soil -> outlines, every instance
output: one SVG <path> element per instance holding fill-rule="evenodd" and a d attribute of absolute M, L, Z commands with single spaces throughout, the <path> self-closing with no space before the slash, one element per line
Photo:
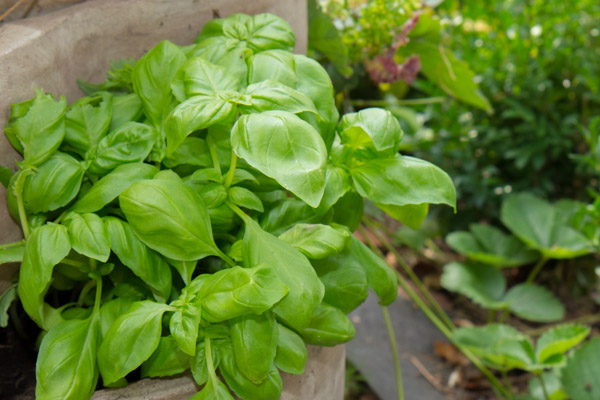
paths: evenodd
<path fill-rule="evenodd" d="M 37 353 L 35 348 L 32 344 L 35 340 L 21 337 L 14 328 L 13 324 L 9 323 L 8 327 L 0 329 L 0 400 L 29 400 L 35 398 L 35 366 Z"/>

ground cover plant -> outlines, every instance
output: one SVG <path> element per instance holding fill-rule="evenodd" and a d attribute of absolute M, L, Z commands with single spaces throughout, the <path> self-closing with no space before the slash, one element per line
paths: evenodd
<path fill-rule="evenodd" d="M 36 398 L 87 399 L 101 383 L 109 387 L 125 385 L 137 371 L 142 378 L 168 376 L 190 369 L 201 389 L 193 399 L 232 399 L 232 393 L 245 399 L 277 399 L 283 393 L 280 371 L 301 375 L 306 361 L 306 344 L 330 346 L 351 340 L 355 329 L 346 314 L 358 306 L 372 289 L 386 306 L 397 296 L 397 275 L 375 254 L 352 234 L 361 219 L 365 197 L 396 219 L 417 227 L 426 216 L 429 203 L 455 206 L 455 189 L 449 176 L 431 163 L 399 154 L 402 136 L 400 124 L 389 111 L 371 108 L 339 117 L 329 76 L 315 60 L 291 53 L 295 38 L 288 23 L 268 13 L 252 17 L 238 14 L 208 22 L 193 45 L 181 47 L 164 40 L 139 59 L 114 62 L 104 84 L 79 83 L 89 95 L 69 105 L 38 89 L 31 100 L 13 105 L 4 134 L 23 157 L 16 172 L 2 168 L 9 210 L 22 227 L 25 240 L 0 246 L 0 262 L 21 262 L 19 275 L 0 301 L 0 324 L 7 325 L 7 308 L 16 298 L 40 329 Z"/>

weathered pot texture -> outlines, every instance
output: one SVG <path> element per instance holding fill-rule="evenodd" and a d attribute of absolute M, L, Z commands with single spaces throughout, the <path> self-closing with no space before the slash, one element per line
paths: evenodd
<path fill-rule="evenodd" d="M 0 165 L 12 167 L 20 157 L 6 140 L 2 128 L 8 118 L 11 104 L 31 98 L 36 87 L 56 95 L 65 94 L 69 103 L 83 95 L 76 83 L 77 78 L 92 82 L 103 81 L 111 60 L 127 57 L 138 57 L 161 40 L 167 39 L 177 44 L 189 44 L 198 35 L 204 23 L 217 16 L 224 17 L 235 12 L 251 14 L 269 12 L 280 16 L 289 21 L 297 36 L 296 52 L 305 52 L 307 43 L 307 13 L 305 0 L 126 0 L 90 0 L 81 2 L 61 0 L 46 0 L 34 14 L 68 6 L 59 10 L 35 17 L 17 20 L 0 25 L 0 130 Z M 309 346 L 309 359 L 305 374 L 298 376 L 282 374 L 284 389 L 282 399 L 289 400 L 311 399 L 318 400 L 339 400 L 343 399 L 345 355 L 344 347 L 324 348 Z M 190 376 L 185 375 L 176 378 L 157 380 L 143 380 L 125 388 L 101 390 L 94 395 L 93 399 L 186 399 L 198 390 Z M 0 185 L 0 244 L 21 239 L 21 231 L 8 212 L 5 199 L 5 189 Z M 0 294 L 8 287 L 17 266 L 0 268 Z"/>

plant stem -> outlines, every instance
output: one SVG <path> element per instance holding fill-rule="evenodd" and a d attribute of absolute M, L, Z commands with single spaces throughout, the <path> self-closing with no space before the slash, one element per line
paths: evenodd
<path fill-rule="evenodd" d="M 235 261 L 232 259 L 226 254 L 219 249 L 217 249 L 218 251 L 218 256 L 227 263 L 229 267 L 235 267 L 236 265 Z"/>
<path fill-rule="evenodd" d="M 25 209 L 22 195 L 24 182 L 22 180 L 32 173 L 30 170 L 23 170 L 16 180 L 14 188 L 15 188 L 15 194 L 19 216 L 20 221 L 23 233 L 26 240 L 29 235 L 30 231 L 27 217 Z"/>
<path fill-rule="evenodd" d="M 489 310 L 488 319 L 488 323 L 493 323 L 495 321 L 496 311 L 492 309 L 493 310 Z"/>
<path fill-rule="evenodd" d="M 227 200 L 226 202 L 225 200 L 225 204 L 245 222 L 249 219 L 248 215 L 236 205 Z"/>
<path fill-rule="evenodd" d="M 505 398 L 510 398 L 510 393 L 498 379 L 497 377 L 492 374 L 487 367 L 485 367 L 477 357 L 467 349 L 456 343 L 453 339 L 451 330 L 443 323 L 431 309 L 412 288 L 400 273 L 396 270 L 396 274 L 400 285 L 409 296 L 425 314 L 429 319 L 448 339 L 452 343 L 470 360 L 473 365 L 479 369 L 482 373 L 490 382 L 495 390 L 499 391 Z M 378 254 L 381 255 L 381 251 L 368 239 L 368 244 L 371 249 Z"/>
<path fill-rule="evenodd" d="M 392 253 L 403 270 L 430 304 L 441 319 L 451 330 L 455 329 L 455 326 L 447 314 L 435 299 L 431 293 L 417 276 L 404 259 L 384 235 L 381 235 L 376 229 L 372 229 L 373 233 L 386 249 Z M 373 226 L 373 223 L 366 217 L 363 219 L 367 225 Z M 359 231 L 365 238 L 367 235 L 363 228 L 359 226 Z"/>
<path fill-rule="evenodd" d="M 96 279 L 97 284 L 96 285 L 96 292 L 94 308 L 93 313 L 98 313 L 100 309 L 101 298 L 102 292 L 102 277 L 100 277 Z"/>
<path fill-rule="evenodd" d="M 507 370 L 503 370 L 501 371 L 502 375 L 502 378 L 504 383 L 508 388 L 510 392 L 510 397 L 511 399 L 514 395 L 512 388 L 512 387 L 508 378 L 508 372 Z"/>
<path fill-rule="evenodd" d="M 536 376 L 540 382 L 540 383 L 544 396 L 545 399 L 548 400 L 550 399 L 545 383 L 541 373 L 540 374 L 536 374 Z"/>
<path fill-rule="evenodd" d="M 225 189 L 229 189 L 231 185 L 234 178 L 237 162 L 237 158 L 236 154 L 235 154 L 232 149 L 230 167 L 225 180 L 224 185 Z"/>
<path fill-rule="evenodd" d="M 221 174 L 221 170 L 219 162 L 218 155 L 214 141 L 210 135 L 207 135 L 206 139 L 209 150 L 213 164 L 214 168 Z"/>
<path fill-rule="evenodd" d="M 395 368 L 397 385 L 398 395 L 398 400 L 404 400 L 403 382 L 401 368 L 400 360 L 397 345 L 396 338 L 387 307 L 381 306 L 381 310 L 385 321 L 391 348 L 394 360 L 394 364 Z"/>
<path fill-rule="evenodd" d="M 91 280 L 86 283 L 82 289 L 78 298 L 77 305 L 77 307 L 81 307 L 83 304 L 87 295 L 92 288 L 97 285 L 97 284 L 96 280 Z"/>
<path fill-rule="evenodd" d="M 20 246 L 25 244 L 26 242 L 26 240 L 20 240 L 22 241 L 18 241 L 4 244 L 0 244 L 0 250 L 2 250 Z"/>
<path fill-rule="evenodd" d="M 360 100 L 362 99 L 351 100 L 352 105 L 359 107 L 379 107 L 411 105 L 423 105 L 439 103 L 443 103 L 447 99 L 444 97 L 429 97 L 431 98 L 411 99 L 397 99 L 392 101 L 386 100 Z"/>
<path fill-rule="evenodd" d="M 535 266 L 534 268 L 529 275 L 525 283 L 529 284 L 533 282 L 536 277 L 541 270 L 544 265 L 548 260 L 548 258 L 544 257 L 542 257 Z"/>
<path fill-rule="evenodd" d="M 73 260 L 67 259 L 69 258 L 65 258 L 59 262 L 62 264 L 64 264 L 72 266 L 78 268 L 79 268 L 86 264 L 85 263 Z"/>
<path fill-rule="evenodd" d="M 505 309 L 503 313 L 500 317 L 498 322 L 503 323 L 505 323 L 506 322 L 510 315 L 510 311 L 509 309 Z"/>

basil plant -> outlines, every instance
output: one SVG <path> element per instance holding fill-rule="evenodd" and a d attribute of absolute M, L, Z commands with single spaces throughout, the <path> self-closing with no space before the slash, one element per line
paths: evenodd
<path fill-rule="evenodd" d="M 88 399 L 100 382 L 107 387 L 126 385 L 132 371 L 141 371 L 141 377 L 165 377 L 190 370 L 201 389 L 193 399 L 232 399 L 232 393 L 243 399 L 278 399 L 283 391 L 280 373 L 303 374 L 307 356 L 306 345 L 334 346 L 352 339 L 356 330 L 346 315 L 364 301 L 372 288 L 384 306 L 393 302 L 397 294 L 396 274 L 352 234 L 361 218 L 365 197 L 397 219 L 417 226 L 427 213 L 428 202 L 455 206 L 455 190 L 447 174 L 430 163 L 398 154 L 402 131 L 396 118 L 383 109 L 367 109 L 339 118 L 331 82 L 325 70 L 314 60 L 292 53 L 295 39 L 289 24 L 270 13 L 251 16 L 238 14 L 208 22 L 193 45 L 181 47 L 164 40 L 139 59 L 114 62 L 104 84 L 79 83 L 89 95 L 69 105 L 40 90 L 28 101 L 14 105 L 4 133 L 24 158 L 8 181 L 7 203 L 12 216 L 21 223 L 26 240 L 1 246 L 1 260 L 21 262 L 16 292 L 25 311 L 42 330 L 36 371 L 38 399 Z"/>

